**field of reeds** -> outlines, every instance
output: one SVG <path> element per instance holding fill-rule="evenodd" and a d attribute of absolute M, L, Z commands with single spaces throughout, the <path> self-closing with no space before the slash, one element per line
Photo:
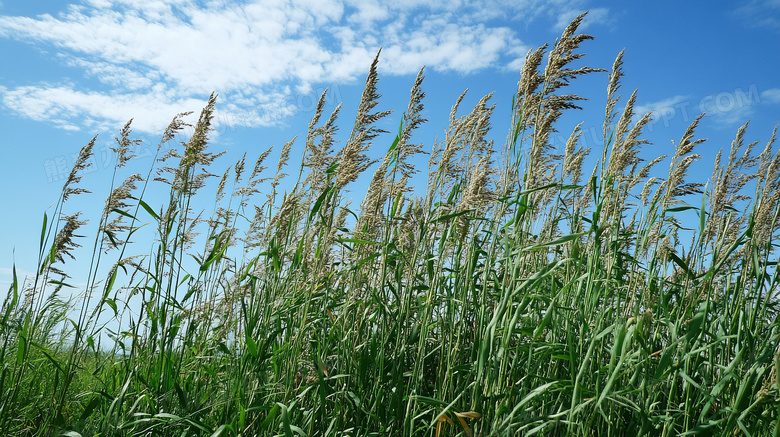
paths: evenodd
<path fill-rule="evenodd" d="M 599 70 L 571 67 L 588 35 L 577 34 L 578 16 L 555 43 L 528 53 L 513 103 L 511 129 L 503 146 L 488 139 L 494 108 L 488 95 L 470 109 L 454 104 L 444 138 L 426 152 L 413 139 L 423 120 L 424 71 L 417 76 L 397 134 L 385 134 L 376 124 L 389 113 L 376 111 L 379 55 L 372 63 L 349 138 L 335 151 L 340 106 L 326 115 L 322 97 L 307 131 L 284 145 L 277 163 L 265 163 L 270 151 L 212 175 L 210 164 L 220 155 L 208 147 L 216 95 L 204 107 L 188 141 L 157 158 L 146 174 L 125 176 L 134 141 L 129 122 L 117 137 L 115 181 L 90 227 L 68 201 L 86 191 L 80 180 L 96 140 L 84 146 L 56 204 L 43 220 L 36 275 L 26 281 L 16 277 L 0 309 L 0 434 L 18 436 L 514 436 L 740 435 L 780 436 L 777 237 L 780 196 L 780 153 L 772 153 L 774 134 L 762 145 L 742 141 L 747 125 L 737 130 L 731 147 L 719 152 L 710 181 L 690 181 L 689 168 L 698 157 L 698 118 L 679 136 L 673 155 L 646 161 L 638 158 L 649 115 L 634 114 L 635 94 L 620 100 L 621 52 L 608 75 L 603 149 L 590 151 L 579 144 L 580 126 L 562 126 L 558 119 L 582 98 L 568 91 L 578 77 Z M 350 203 L 344 189 L 365 172 L 373 173 L 361 204 Z M 76 263 L 89 268 L 86 288 L 72 289 L 67 269 Z M 180 113 L 162 136 L 159 151 L 186 126 Z M 409 182 L 427 159 L 427 187 L 410 188 Z M 572 133 L 563 151 L 552 147 L 549 136 L 556 131 Z M 287 164 L 293 146 L 304 150 L 300 168 L 290 169 Z M 151 203 L 148 193 L 163 189 L 171 195 L 161 204 Z M 92 258 L 71 260 L 76 246 L 87 246 Z M 217 187 L 216 200 L 200 199 L 208 182 Z M 368 157 L 369 146 L 387 151 L 377 163 Z M 213 203 L 211 216 L 193 207 Z"/>

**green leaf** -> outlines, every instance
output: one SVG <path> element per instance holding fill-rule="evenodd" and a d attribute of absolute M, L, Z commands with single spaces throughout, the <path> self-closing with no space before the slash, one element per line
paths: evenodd
<path fill-rule="evenodd" d="M 609 367 L 609 377 L 596 403 L 596 405 L 600 407 L 604 400 L 611 392 L 612 387 L 620 374 L 620 371 L 624 362 L 625 351 L 624 344 L 628 331 L 625 324 L 621 324 L 617 327 L 617 331 L 615 337 L 615 342 L 612 348 L 611 353 Z"/>
<path fill-rule="evenodd" d="M 533 252 L 541 249 L 546 247 L 550 247 L 560 245 L 588 234 L 588 232 L 581 232 L 579 233 L 571 234 L 564 236 L 552 241 L 539 244 L 523 248 L 520 252 Z"/>
<path fill-rule="evenodd" d="M 47 266 L 56 262 L 56 244 L 52 242 L 47 258 L 46 258 L 41 266 L 39 273 L 42 274 L 45 270 Z"/>
<path fill-rule="evenodd" d="M 105 229 L 104 228 L 104 232 L 107 237 L 108 237 L 111 244 L 111 247 L 115 248 L 118 247 L 118 242 L 112 231 Z"/>
<path fill-rule="evenodd" d="M 155 213 L 155 212 L 146 202 L 141 199 L 139 199 L 139 205 L 145 209 L 155 220 L 160 221 L 161 219 L 158 214 Z"/>
<path fill-rule="evenodd" d="M 678 206 L 680 207 L 675 207 L 669 208 L 664 211 L 668 212 L 679 212 L 698 209 L 697 207 L 689 206 Z"/>
<path fill-rule="evenodd" d="M 30 345 L 39 350 L 60 372 L 64 374 L 65 371 L 60 364 L 60 362 L 55 358 L 49 354 L 49 350 L 37 343 L 31 340 Z"/>
<path fill-rule="evenodd" d="M 245 340 L 247 348 L 248 353 L 253 357 L 257 357 L 258 353 L 257 346 L 256 342 L 253 339 L 248 333 L 245 337 Z"/>
<path fill-rule="evenodd" d="M 289 418 L 287 406 L 280 403 L 276 403 L 281 407 L 282 427 L 286 437 L 293 437 L 291 426 Z"/>
<path fill-rule="evenodd" d="M 701 238 L 704 232 L 705 227 L 706 223 L 706 217 L 707 215 L 705 207 L 706 207 L 706 197 L 707 199 L 706 193 L 708 192 L 709 180 L 705 185 L 703 189 L 702 198 L 702 203 L 700 209 L 699 216 L 700 220 L 699 233 L 699 238 Z"/>
<path fill-rule="evenodd" d="M 446 214 L 430 220 L 429 223 L 435 223 L 448 220 L 454 218 L 461 216 L 468 213 L 473 212 L 472 208 L 466 210 L 457 212 L 449 214 Z"/>
<path fill-rule="evenodd" d="M 9 289 L 9 293 L 6 297 L 4 304 L 5 308 L 5 312 L 3 315 L 2 320 L 0 320 L 0 328 L 7 322 L 10 317 L 11 313 L 15 308 L 18 302 L 18 281 L 16 269 L 14 263 L 12 267 L 12 283 Z M 7 304 L 9 296 L 11 300 L 10 304 Z"/>
<path fill-rule="evenodd" d="M 213 247 L 207 258 L 200 268 L 200 272 L 205 272 L 212 263 L 217 260 L 222 258 L 223 255 L 229 245 L 229 240 L 221 238 L 221 236 L 214 236 L 215 242 Z"/>
<path fill-rule="evenodd" d="M 522 116 L 519 116 L 514 127 L 513 131 L 512 144 L 516 144 L 518 136 L 519 136 L 523 122 Z M 515 106 L 513 103 L 513 107 Z"/>
<path fill-rule="evenodd" d="M 280 410 L 280 403 L 279 405 L 278 403 L 273 406 L 269 412 L 267 417 L 266 418 L 260 425 L 260 429 L 265 429 L 269 427 L 272 423 L 276 417 Z"/>
<path fill-rule="evenodd" d="M 101 403 L 101 396 L 93 396 L 89 403 L 85 406 L 83 411 L 80 417 L 79 421 L 82 422 L 86 421 L 92 413 Z"/>
<path fill-rule="evenodd" d="M 175 421 L 179 421 L 183 419 L 179 416 L 173 414 L 167 413 L 159 413 L 154 415 L 155 418 L 164 418 L 169 419 Z"/>
<path fill-rule="evenodd" d="M 445 407 L 449 404 L 448 403 L 434 398 L 423 396 L 414 396 L 414 400 L 423 404 L 424 404 L 436 407 Z"/>
<path fill-rule="evenodd" d="M 135 219 L 135 217 L 127 212 L 117 208 L 111 208 L 111 211 L 123 216 L 127 217 L 131 219 Z"/>
<path fill-rule="evenodd" d="M 340 243 L 351 243 L 359 245 L 363 244 L 376 245 L 382 244 L 381 243 L 373 241 L 354 238 L 343 238 L 339 237 L 335 240 Z"/>
<path fill-rule="evenodd" d="M 685 337 L 686 341 L 694 340 L 698 337 L 702 330 L 707 315 L 708 303 L 707 301 L 702 301 L 697 309 L 696 313 L 691 320 L 688 325 L 688 331 Z"/>
<path fill-rule="evenodd" d="M 542 319 L 536 328 L 533 333 L 533 338 L 539 338 L 547 327 L 549 326 L 553 316 L 556 303 L 554 298 L 552 299 Z"/>
<path fill-rule="evenodd" d="M 676 342 L 675 345 L 670 346 L 664 349 L 659 363 L 654 374 L 653 379 L 657 381 L 661 381 L 665 377 L 667 370 L 672 367 L 673 359 L 676 349 Z"/>
<path fill-rule="evenodd" d="M 233 431 L 232 427 L 222 424 L 224 425 L 219 426 L 211 436 L 212 437 L 218 437 L 222 435 L 224 431 L 229 430 Z"/>
<path fill-rule="evenodd" d="M 509 418 L 513 418 L 523 407 L 535 398 L 546 391 L 554 385 L 558 384 L 558 381 L 553 381 L 542 385 L 535 388 L 522 399 L 520 401 L 513 409 L 508 415 L 506 420 L 509 420 Z"/>
<path fill-rule="evenodd" d="M 323 191 L 317 199 L 311 211 L 309 217 L 310 221 L 320 209 L 323 203 L 334 186 L 329 184 Z"/>
<path fill-rule="evenodd" d="M 387 153 L 390 153 L 394 151 L 399 143 L 402 134 L 403 126 L 404 123 L 402 119 L 401 122 L 399 126 L 399 131 L 393 142 L 389 148 Z"/>
<path fill-rule="evenodd" d="M 104 295 L 108 295 L 113 288 L 113 286 L 115 282 L 117 274 L 117 272 L 122 263 L 120 260 L 117 265 L 114 269 L 112 269 L 111 275 L 108 282 L 105 290 Z"/>
<path fill-rule="evenodd" d="M 103 302 L 109 306 L 110 307 L 111 307 L 116 317 L 117 314 L 118 316 L 118 308 L 116 303 L 113 299 L 107 298 L 105 298 Z"/>
<path fill-rule="evenodd" d="M 403 200 L 404 196 L 403 197 L 403 192 L 402 192 L 397 195 L 397 196 L 392 206 L 392 208 L 390 214 L 390 219 L 394 219 L 398 210 L 399 205 L 402 200 Z"/>
<path fill-rule="evenodd" d="M 27 348 L 27 339 L 25 334 L 24 336 L 21 332 L 18 337 L 17 343 L 16 365 L 20 365 L 23 363 Z"/>
<path fill-rule="evenodd" d="M 48 217 L 46 213 L 44 213 L 43 225 L 42 225 L 40 241 L 39 250 L 39 254 L 43 249 L 45 241 L 46 230 L 47 230 Z"/>
<path fill-rule="evenodd" d="M 182 300 L 182 303 L 186 302 L 198 289 L 197 287 L 193 286 L 194 287 L 190 287 L 185 295 Z"/>
<path fill-rule="evenodd" d="M 50 280 L 49 279 L 48 284 L 62 286 L 62 287 L 73 288 L 77 288 L 74 286 L 69 284 L 62 281 L 56 280 Z"/>
<path fill-rule="evenodd" d="M 686 262 L 679 257 L 673 250 L 668 252 L 675 264 L 676 264 L 687 274 L 690 279 L 693 279 L 697 276 L 691 270 Z"/>

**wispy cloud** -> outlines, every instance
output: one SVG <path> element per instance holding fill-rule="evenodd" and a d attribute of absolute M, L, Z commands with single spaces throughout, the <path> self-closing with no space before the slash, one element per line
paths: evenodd
<path fill-rule="evenodd" d="M 134 94 L 128 93 L 105 93 L 93 91 L 83 91 L 75 89 L 71 86 L 38 85 L 17 87 L 12 89 L 0 89 L 3 104 L 20 115 L 33 120 L 51 122 L 54 126 L 67 130 L 78 130 L 82 128 L 97 129 L 109 129 L 135 116 L 134 125 L 137 129 L 147 132 L 162 132 L 175 114 L 182 112 L 184 108 L 198 108 L 204 104 L 201 100 L 193 98 L 178 98 L 174 96 L 166 99 L 166 91 L 161 89 L 155 94 L 155 88 L 165 88 L 157 85 L 145 93 Z M 136 110 L 135 114 L 130 114 L 128 110 Z"/>
<path fill-rule="evenodd" d="M 607 24 L 611 23 L 610 9 L 601 7 L 603 8 L 597 8 L 589 9 L 587 15 L 580 28 L 582 30 L 586 29 L 590 26 L 596 24 Z M 559 31 L 562 30 L 576 17 L 586 11 L 586 9 L 574 8 L 572 9 L 564 10 L 558 14 L 556 22 L 552 29 Z"/>
<path fill-rule="evenodd" d="M 648 112 L 652 113 L 653 122 L 649 125 L 651 129 L 660 123 L 665 127 L 669 127 L 672 120 L 681 120 L 686 123 L 691 121 L 700 114 L 704 113 L 706 118 L 713 120 L 715 128 L 731 128 L 735 125 L 744 123 L 755 113 L 757 104 L 768 103 L 780 103 L 780 89 L 769 89 L 759 93 L 757 86 L 753 84 L 746 87 L 739 87 L 729 90 L 725 90 L 701 96 L 679 95 L 658 101 L 636 106 L 634 110 L 638 117 Z"/>
<path fill-rule="evenodd" d="M 738 124 L 743 124 L 751 118 L 755 111 L 752 106 L 739 106 L 726 110 L 707 113 L 707 116 L 711 116 L 716 122 L 715 126 L 717 127 L 729 129 Z"/>
<path fill-rule="evenodd" d="M 268 106 L 276 107 L 292 94 L 309 92 L 314 84 L 334 84 L 351 82 L 363 75 L 376 52 L 382 47 L 381 73 L 402 75 L 414 73 L 424 65 L 433 70 L 469 74 L 488 68 L 518 69 L 528 48 L 513 29 L 511 20 L 543 13 L 552 17 L 555 3 L 541 4 L 533 0 L 493 0 L 440 2 L 435 0 L 385 2 L 376 0 L 306 0 L 239 3 L 220 1 L 202 3 L 191 0 L 173 0 L 165 3 L 148 0 L 90 0 L 68 7 L 63 14 L 32 17 L 0 15 L 0 38 L 17 40 L 57 54 L 50 61 L 82 71 L 77 83 L 53 80 L 49 83 L 31 83 L 0 89 L 1 103 L 25 118 L 49 122 L 64 129 L 115 127 L 136 116 L 135 129 L 152 133 L 164 128 L 160 120 L 168 120 L 178 111 L 199 109 L 212 90 L 222 94 L 223 112 Z M 604 21 L 608 10 L 601 8 L 591 11 L 590 23 Z"/>
<path fill-rule="evenodd" d="M 780 30 L 780 0 L 750 0 L 742 2 L 734 11 L 734 14 L 740 19 L 748 25 L 752 27 L 762 27 L 776 30 Z"/>
<path fill-rule="evenodd" d="M 775 88 L 771 89 L 768 89 L 760 93 L 761 103 L 767 103 L 776 104 L 780 103 L 780 88 Z"/>
<path fill-rule="evenodd" d="M 665 99 L 653 102 L 648 102 L 634 107 L 634 122 L 646 114 L 651 112 L 651 120 L 646 129 L 651 132 L 658 128 L 668 128 L 675 122 L 690 123 L 699 113 L 694 105 L 692 96 L 688 95 L 677 95 Z"/>
<path fill-rule="evenodd" d="M 673 113 L 683 106 L 691 100 L 691 96 L 685 95 L 678 95 L 669 98 L 654 102 L 649 102 L 641 105 L 635 106 L 634 111 L 638 116 L 642 116 L 651 111 L 651 117 L 656 118 L 661 117 L 665 114 Z"/>

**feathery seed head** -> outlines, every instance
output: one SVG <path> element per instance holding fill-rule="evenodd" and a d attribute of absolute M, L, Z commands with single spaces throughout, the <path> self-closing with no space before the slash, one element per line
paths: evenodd
<path fill-rule="evenodd" d="M 94 156 L 92 150 L 94 146 L 97 136 L 95 136 L 81 149 L 74 165 L 63 187 L 62 201 L 67 201 L 70 195 L 77 195 L 83 193 L 89 193 L 89 191 L 82 188 L 72 187 L 72 185 L 77 184 L 81 179 L 80 172 L 90 167 L 93 163 L 91 159 Z"/>
<path fill-rule="evenodd" d="M 117 147 L 112 147 L 111 150 L 117 155 L 116 160 L 116 168 L 122 168 L 128 161 L 136 156 L 130 151 L 131 147 L 142 142 L 140 139 L 130 140 L 129 137 L 132 131 L 130 127 L 133 119 L 130 119 L 120 131 L 120 137 L 114 139 L 117 143 Z"/>
<path fill-rule="evenodd" d="M 79 220 L 80 212 L 75 213 L 75 214 L 63 217 L 60 220 L 65 222 L 64 226 L 60 229 L 55 238 L 54 243 L 54 257 L 57 262 L 64 262 L 64 256 L 67 256 L 74 260 L 75 258 L 71 251 L 82 246 L 75 242 L 74 238 L 83 237 L 80 235 L 76 235 L 75 232 L 88 222 L 85 220 Z"/>
<path fill-rule="evenodd" d="M 235 170 L 235 174 L 234 183 L 238 183 L 240 180 L 245 167 L 245 163 L 246 153 L 245 151 L 242 157 L 239 161 L 237 161 L 234 167 Z"/>

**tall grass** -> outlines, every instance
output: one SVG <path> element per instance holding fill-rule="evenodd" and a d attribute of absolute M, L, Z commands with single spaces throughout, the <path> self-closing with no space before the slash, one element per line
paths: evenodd
<path fill-rule="evenodd" d="M 423 71 L 417 76 L 395 140 L 389 142 L 376 122 L 390 114 L 378 111 L 377 56 L 370 68 L 353 127 L 340 151 L 335 152 L 340 106 L 328 116 L 323 93 L 304 138 L 285 143 L 274 172 L 264 167 L 270 148 L 252 165 L 242 158 L 219 178 L 212 214 L 196 213 L 215 153 L 207 149 L 216 96 L 212 95 L 182 149 L 159 156 L 145 175 L 132 175 L 120 183 L 134 143 L 129 122 L 117 137 L 115 177 L 94 235 L 86 288 L 71 299 L 65 261 L 85 239 L 78 236 L 85 223 L 68 209 L 67 198 L 83 194 L 79 176 L 90 160 L 95 139 L 84 147 L 51 215 L 43 218 L 37 274 L 26 283 L 15 276 L 0 313 L 0 431 L 4 435 L 80 436 L 387 435 L 467 436 L 780 435 L 777 237 L 780 194 L 780 153 L 771 154 L 774 135 L 759 152 L 743 141 L 746 125 L 738 130 L 730 150 L 718 157 L 710 183 L 689 182 L 689 167 L 697 158 L 696 119 L 677 142 L 673 156 L 644 161 L 639 156 L 646 116 L 634 117 L 635 93 L 620 105 L 621 52 L 609 75 L 603 146 L 594 169 L 582 168 L 590 151 L 580 146 L 581 125 L 574 127 L 563 151 L 549 141 L 563 112 L 574 109 L 580 97 L 567 91 L 570 82 L 597 69 L 571 67 L 588 35 L 576 34 L 582 15 L 572 22 L 553 46 L 529 52 L 513 101 L 510 131 L 502 148 L 488 138 L 495 109 L 487 95 L 468 111 L 454 104 L 445 135 L 430 152 L 427 188 L 410 188 L 423 149 L 412 140 L 423 119 Z M 352 205 L 343 189 L 369 169 L 375 169 L 361 205 Z M 290 176 L 284 174 L 294 142 L 305 145 L 301 167 Z M 127 253 L 141 244 L 131 242 L 147 224 L 156 230 L 146 253 Z M 149 188 L 168 186 L 169 201 L 155 207 L 143 199 Z M 180 113 L 161 137 L 160 152 L 186 126 Z M 371 146 L 388 148 L 384 158 L 374 163 L 367 152 Z"/>

